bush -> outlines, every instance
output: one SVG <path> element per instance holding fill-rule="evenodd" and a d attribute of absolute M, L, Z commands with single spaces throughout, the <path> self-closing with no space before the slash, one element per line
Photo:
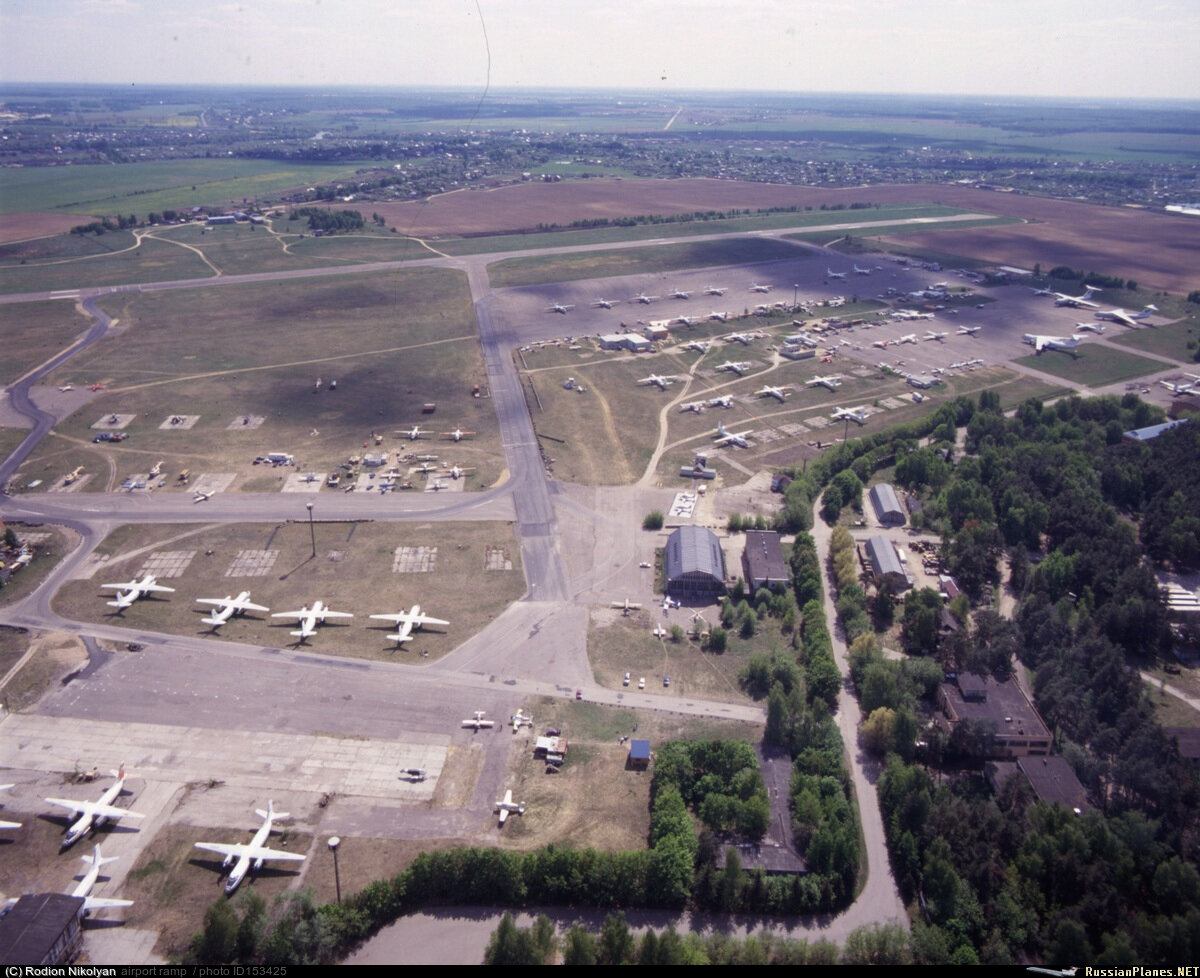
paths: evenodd
<path fill-rule="evenodd" d="M 659 510 L 651 510 L 644 518 L 642 524 L 642 529 L 653 531 L 661 530 L 663 528 L 665 519 L 663 512 Z"/>

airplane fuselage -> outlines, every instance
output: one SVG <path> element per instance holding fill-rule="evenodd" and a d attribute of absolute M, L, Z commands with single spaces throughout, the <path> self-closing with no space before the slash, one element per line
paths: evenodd
<path fill-rule="evenodd" d="M 107 820 L 106 816 L 85 812 L 70 826 L 61 844 L 61 849 L 67 849 L 91 830 L 103 826 Z M 123 790 L 124 777 L 116 781 L 105 791 L 98 802 L 99 806 L 110 806 Z"/>

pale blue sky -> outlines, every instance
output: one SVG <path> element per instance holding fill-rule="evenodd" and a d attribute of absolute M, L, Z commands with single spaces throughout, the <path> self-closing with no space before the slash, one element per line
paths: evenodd
<path fill-rule="evenodd" d="M 245 0 L 0 0 L 0 80 L 124 83 L 219 83 L 239 85 L 453 85 L 481 87 L 487 77 L 489 48 L 492 86 L 741 89 L 1065 96 L 1200 97 L 1200 2 L 1193 0 L 668 0 Z"/>

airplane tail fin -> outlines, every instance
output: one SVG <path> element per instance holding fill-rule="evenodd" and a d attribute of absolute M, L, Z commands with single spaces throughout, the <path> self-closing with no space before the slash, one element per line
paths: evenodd
<path fill-rule="evenodd" d="M 202 623 L 217 627 L 225 623 L 223 620 L 212 617 L 206 617 L 201 619 Z"/>
<path fill-rule="evenodd" d="M 80 856 L 81 860 L 90 865 L 99 867 L 116 861 L 120 858 L 119 856 L 103 857 L 101 855 L 100 845 L 98 843 L 94 848 L 93 854 Z"/>

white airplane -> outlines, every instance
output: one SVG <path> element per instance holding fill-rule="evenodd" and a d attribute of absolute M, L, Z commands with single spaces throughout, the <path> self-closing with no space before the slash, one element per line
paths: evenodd
<path fill-rule="evenodd" d="M 101 867 L 120 858 L 116 856 L 105 858 L 101 856 L 100 844 L 96 844 L 93 855 L 85 855 L 80 858 L 91 867 L 81 878 L 79 882 L 69 896 L 84 898 L 84 915 L 96 910 L 131 906 L 133 901 L 127 900 L 92 897 L 91 892 L 98 879 Z"/>
<path fill-rule="evenodd" d="M 1132 314 L 1120 309 L 1115 309 L 1108 311 L 1097 311 L 1095 315 L 1097 319 L 1118 323 L 1129 328 L 1135 328 L 1138 322 L 1147 319 L 1153 314 L 1160 310 L 1153 304 L 1145 306 L 1139 313 Z"/>
<path fill-rule="evenodd" d="M 1035 296 L 1052 296 L 1059 295 L 1054 290 L 1047 288 L 1031 288 L 1031 290 Z"/>
<path fill-rule="evenodd" d="M 61 392 L 68 392 L 76 390 L 73 384 L 68 384 L 57 389 Z"/>
<path fill-rule="evenodd" d="M 727 312 L 714 311 L 710 312 L 708 319 L 715 321 L 727 322 L 729 313 Z"/>
<path fill-rule="evenodd" d="M 956 335 L 974 335 L 981 330 L 981 326 L 959 326 L 956 332 Z"/>
<path fill-rule="evenodd" d="M 723 339 L 727 342 L 736 342 L 745 345 L 750 345 L 752 341 L 752 338 L 746 334 L 738 332 L 736 333 L 727 334 Z"/>
<path fill-rule="evenodd" d="M 102 589 L 115 589 L 119 592 L 114 600 L 106 602 L 110 606 L 122 610 L 129 607 L 141 597 L 150 593 L 173 593 L 175 589 L 157 584 L 155 576 L 147 574 L 140 581 L 134 580 L 122 583 L 101 584 Z"/>
<path fill-rule="evenodd" d="M 611 309 L 621 300 L 608 300 L 602 298 L 593 303 L 593 307 L 598 308 Z"/>
<path fill-rule="evenodd" d="M 735 373 L 742 376 L 751 368 L 752 364 L 748 362 L 742 361 L 734 362 L 726 361 L 715 368 L 718 371 L 727 371 Z"/>
<path fill-rule="evenodd" d="M 748 442 L 747 437 L 751 432 L 748 430 L 738 433 L 732 433 L 726 430 L 723 423 L 719 423 L 713 437 L 716 438 L 715 445 L 719 447 L 730 444 L 735 446 L 744 448 L 748 447 Z"/>
<path fill-rule="evenodd" d="M 710 285 L 705 288 L 704 293 L 706 295 L 710 295 L 723 296 L 728 289 L 725 287 L 714 287 Z"/>
<path fill-rule="evenodd" d="M 426 437 L 429 437 L 429 433 L 426 429 L 421 429 L 419 425 L 414 425 L 410 428 L 396 432 L 411 441 Z"/>
<path fill-rule="evenodd" d="M 455 464 L 443 470 L 450 475 L 452 479 L 456 480 L 464 476 L 464 475 L 474 471 L 474 467 L 462 467 L 456 464 Z"/>
<path fill-rule="evenodd" d="M 516 713 L 510 717 L 510 721 L 514 735 L 519 731 L 520 727 L 524 726 L 532 728 L 535 719 L 530 715 L 523 714 L 523 710 L 519 709 Z"/>
<path fill-rule="evenodd" d="M 269 608 L 250 602 L 251 591 L 242 591 L 237 597 L 227 596 L 221 600 L 216 598 L 210 599 L 206 598 L 196 599 L 196 603 L 213 606 L 217 609 L 208 617 L 200 619 L 203 623 L 211 625 L 214 630 L 222 625 L 235 615 L 239 615 L 249 610 L 253 611 L 268 612 Z"/>
<path fill-rule="evenodd" d="M 555 303 L 546 308 L 546 312 L 565 314 L 575 307 L 571 304 L 566 305 Z"/>
<path fill-rule="evenodd" d="M 1195 383 L 1188 383 L 1172 382 L 1165 380 L 1160 380 L 1161 384 L 1166 387 L 1173 393 L 1180 396 L 1187 395 L 1195 394 Z"/>
<path fill-rule="evenodd" d="M 1097 290 L 1093 288 L 1088 288 L 1082 296 L 1069 296 L 1062 293 L 1054 293 L 1055 297 L 1055 305 L 1067 307 L 1097 309 L 1098 305 L 1090 300 Z"/>
<path fill-rule="evenodd" d="M 640 293 L 634 297 L 629 301 L 634 301 L 641 304 L 649 304 L 660 297 L 654 296 L 649 296 L 643 293 Z"/>
<path fill-rule="evenodd" d="M 66 808 L 78 814 L 79 818 L 69 826 L 60 848 L 66 849 L 93 828 L 98 828 L 109 820 L 116 820 L 124 817 L 142 819 L 144 815 L 125 809 L 116 807 L 112 804 L 122 793 L 126 775 L 123 763 L 118 770 L 110 772 L 115 779 L 113 784 L 105 790 L 97 802 L 87 802 L 68 799 L 48 798 L 44 800 L 48 803 Z"/>
<path fill-rule="evenodd" d="M 858 275 L 868 276 L 872 273 L 870 268 L 859 268 L 855 263 L 853 266 L 853 271 Z"/>
<path fill-rule="evenodd" d="M 1075 323 L 1075 328 L 1077 332 L 1091 332 L 1099 335 L 1104 333 L 1105 329 L 1104 323 L 1094 322 Z"/>
<path fill-rule="evenodd" d="M 948 333 L 944 331 L 938 332 L 930 330 L 925 332 L 924 339 L 927 341 L 941 341 L 945 339 Z"/>
<path fill-rule="evenodd" d="M 672 289 L 669 295 L 670 298 L 689 300 L 691 293 L 677 289 Z"/>
<path fill-rule="evenodd" d="M 760 284 L 755 282 L 749 287 L 749 291 L 757 293 L 769 293 L 773 286 L 769 284 Z"/>
<path fill-rule="evenodd" d="M 711 407 L 719 407 L 728 409 L 728 408 L 732 407 L 733 401 L 732 395 L 725 395 L 708 399 L 708 405 Z"/>
<path fill-rule="evenodd" d="M 498 824 L 502 827 L 510 813 L 515 813 L 519 815 L 523 815 L 526 808 L 525 803 L 515 803 L 512 799 L 512 790 L 508 788 L 503 799 L 495 803 L 495 809 L 499 814 Z"/>
<path fill-rule="evenodd" d="M 831 415 L 833 419 L 838 420 L 848 419 L 853 420 L 861 426 L 870 417 L 864 408 L 860 407 L 858 408 L 836 408 Z"/>
<path fill-rule="evenodd" d="M 300 626 L 298 630 L 291 631 L 289 634 L 304 640 L 316 634 L 316 625 L 324 623 L 327 618 L 348 618 L 353 617 L 352 613 L 337 612 L 326 607 L 322 601 L 318 600 L 314 604 L 311 609 L 306 605 L 298 611 L 271 614 L 273 618 L 295 618 Z"/>
<path fill-rule="evenodd" d="M 710 345 L 709 341 L 693 341 L 686 344 L 685 349 L 689 350 L 693 350 L 702 354 L 707 352 Z"/>
<path fill-rule="evenodd" d="M 494 728 L 496 721 L 484 719 L 485 711 L 475 711 L 471 720 L 462 720 L 462 727 L 477 730 Z"/>
<path fill-rule="evenodd" d="M 702 401 L 692 401 L 681 405 L 680 412 L 683 413 L 694 413 L 701 414 L 705 409 L 705 402 L 701 400 Z"/>
<path fill-rule="evenodd" d="M 216 853 L 225 857 L 222 863 L 223 868 L 233 865 L 224 887 L 225 894 L 232 895 L 251 869 L 260 870 L 265 860 L 303 861 L 306 857 L 302 854 L 286 852 L 267 848 L 263 844 L 268 840 L 274 821 L 291 817 L 285 812 L 275 812 L 273 802 L 269 801 L 267 810 L 255 810 L 257 814 L 265 820 L 249 844 L 229 844 L 198 842 L 195 847 L 202 850 Z"/>
<path fill-rule="evenodd" d="M 817 376 L 808 381 L 808 386 L 823 386 L 832 391 L 841 385 L 841 379 L 840 375 L 832 375 L 830 376 Z"/>
<path fill-rule="evenodd" d="M 760 397 L 773 397 L 782 403 L 792 391 L 790 386 L 779 387 L 767 385 L 755 392 L 755 396 Z"/>
<path fill-rule="evenodd" d="M 214 491 L 201 491 L 197 490 L 194 494 L 193 499 L 194 504 L 206 501 L 214 495 Z"/>
<path fill-rule="evenodd" d="M 694 317 L 686 316 L 680 316 L 673 320 L 673 323 L 680 324 L 689 327 L 693 326 L 697 321 Z"/>
<path fill-rule="evenodd" d="M 642 606 L 640 603 L 631 603 L 627 597 L 624 601 L 616 602 L 611 602 L 611 607 L 623 610 L 623 616 L 628 616 L 629 612 L 635 610 L 640 610 Z"/>
<path fill-rule="evenodd" d="M 412 630 L 420 630 L 427 625 L 449 626 L 450 622 L 431 617 L 422 613 L 419 604 L 414 604 L 409 612 L 402 612 L 394 614 L 380 614 L 370 615 L 371 619 L 390 621 L 399 626 L 397 632 L 386 636 L 390 639 L 394 639 L 398 645 L 412 640 Z"/>
<path fill-rule="evenodd" d="M 22 823 L 6 821 L 0 821 L 0 829 L 15 829 L 21 827 Z M 0 785 L 0 791 L 11 789 L 14 785 L 13 783 Z"/>
<path fill-rule="evenodd" d="M 659 387 L 662 390 L 666 390 L 669 385 L 674 382 L 672 378 L 653 374 L 636 382 L 640 385 L 651 385 Z"/>
<path fill-rule="evenodd" d="M 665 628 L 664 629 L 660 623 L 652 631 L 652 635 L 657 638 L 661 639 L 669 634 Z"/>
<path fill-rule="evenodd" d="M 1023 342 L 1034 347 L 1038 356 L 1045 350 L 1055 350 L 1074 353 L 1082 337 L 1076 335 L 1069 337 L 1062 337 L 1033 334 L 1023 334 Z"/>
<path fill-rule="evenodd" d="M 827 276 L 829 279 L 840 280 L 845 280 L 847 277 L 847 273 L 843 272 L 835 272 L 827 267 Z"/>
<path fill-rule="evenodd" d="M 900 337 L 900 338 L 895 341 L 898 344 L 905 344 L 910 343 L 914 344 L 918 342 L 917 337 L 915 333 L 911 333 Z"/>
<path fill-rule="evenodd" d="M 442 438 L 448 438 L 456 442 L 460 441 L 464 438 L 474 438 L 477 432 L 471 431 L 465 431 L 460 428 L 456 427 L 453 431 L 440 433 Z"/>

